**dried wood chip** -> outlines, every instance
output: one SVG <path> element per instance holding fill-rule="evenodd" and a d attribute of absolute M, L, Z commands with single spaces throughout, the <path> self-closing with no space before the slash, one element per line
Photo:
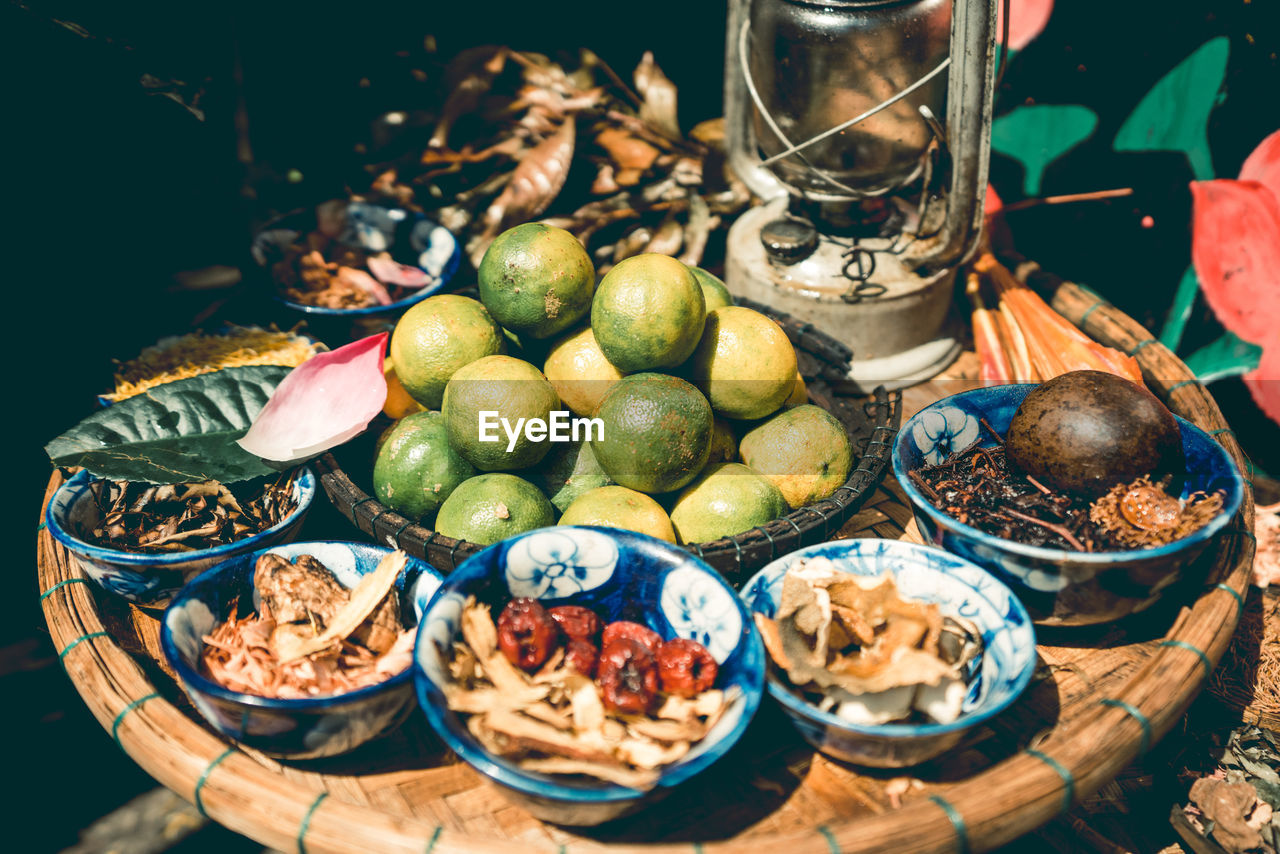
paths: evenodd
<path fill-rule="evenodd" d="M 655 785 L 660 775 L 655 771 L 634 770 L 622 766 L 605 763 L 599 763 L 556 757 L 557 758 L 524 759 L 517 764 L 525 770 L 549 774 L 581 774 L 641 791 L 647 791 Z"/>
<path fill-rule="evenodd" d="M 280 656 L 282 664 L 305 657 L 325 649 L 351 635 L 372 613 L 393 588 L 396 578 L 405 565 L 407 554 L 397 550 L 386 555 L 372 572 L 365 575 L 351 592 L 348 602 L 337 612 L 324 632 L 314 639 L 291 646 L 287 654 Z"/>

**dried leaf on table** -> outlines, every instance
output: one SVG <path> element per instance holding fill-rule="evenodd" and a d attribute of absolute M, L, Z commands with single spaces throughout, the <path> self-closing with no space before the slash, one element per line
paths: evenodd
<path fill-rule="evenodd" d="M 484 214 L 484 231 L 468 249 L 477 268 L 484 252 L 506 223 L 530 220 L 541 214 L 560 192 L 567 177 L 574 151 L 575 123 L 572 119 L 565 121 L 556 133 L 548 137 L 527 153 L 517 166 L 508 184 Z"/>
<path fill-rule="evenodd" d="M 1266 806 L 1258 801 L 1253 787 L 1245 782 L 1230 783 L 1225 780 L 1207 777 L 1196 780 L 1191 788 L 1190 798 L 1206 819 L 1214 822 L 1212 837 L 1228 851 L 1234 854 L 1245 852 L 1260 846 L 1262 842 L 1258 829 L 1250 825 L 1249 820 L 1259 806 Z"/>
<path fill-rule="evenodd" d="M 633 77 L 636 88 L 643 100 L 639 113 L 641 119 L 649 123 L 671 139 L 680 139 L 680 135 L 677 117 L 677 89 L 658 66 L 651 51 L 646 51 L 635 71 Z"/>
<path fill-rule="evenodd" d="M 497 76 L 503 70 L 508 54 L 508 48 L 489 45 L 484 45 L 462 52 L 452 62 L 446 75 L 452 87 L 428 144 L 429 148 L 443 148 L 447 146 L 449 134 L 458 118 L 476 109 L 481 98 L 490 91 Z"/>

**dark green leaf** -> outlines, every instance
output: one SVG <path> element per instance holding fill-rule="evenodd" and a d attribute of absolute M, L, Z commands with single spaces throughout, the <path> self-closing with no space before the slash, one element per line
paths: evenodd
<path fill-rule="evenodd" d="M 1185 152 L 1196 180 L 1208 180 L 1215 177 L 1207 135 L 1208 119 L 1225 76 L 1229 51 L 1229 40 L 1224 35 L 1209 40 L 1161 78 L 1142 99 L 1125 121 L 1114 138 L 1113 149 L 1117 151 L 1178 151 Z"/>
<path fill-rule="evenodd" d="M 1039 196 L 1043 173 L 1048 165 L 1092 134 L 1098 123 L 1097 115 L 1089 108 L 1078 105 L 1033 105 L 1019 107 L 996 119 L 993 124 L 991 143 L 993 149 L 1020 162 L 1024 168 L 1024 194 L 1029 197 Z"/>
<path fill-rule="evenodd" d="M 1239 338 L 1227 330 L 1219 339 L 1189 355 L 1184 362 L 1203 384 L 1225 378 L 1245 374 L 1257 368 L 1262 354 L 1262 348 Z"/>
<path fill-rule="evenodd" d="M 172 483 L 213 479 L 226 483 L 272 474 L 275 470 L 234 443 L 245 433 L 278 384 L 292 368 L 271 366 L 234 367 L 162 385 L 94 413 L 45 446 L 50 457 L 58 466 L 82 466 L 95 475 L 109 479 Z"/>

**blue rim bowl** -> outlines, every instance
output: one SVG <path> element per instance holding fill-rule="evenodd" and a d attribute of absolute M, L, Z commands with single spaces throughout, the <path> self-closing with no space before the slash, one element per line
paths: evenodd
<path fill-rule="evenodd" d="M 937 604 L 944 616 L 962 617 L 975 622 L 985 642 L 982 656 L 971 666 L 969 691 L 960 716 L 951 723 L 893 723 L 874 725 L 852 723 L 807 701 L 772 664 L 767 675 L 768 692 L 779 702 L 803 737 L 819 751 L 842 761 L 865 766 L 895 768 L 919 764 L 950 750 L 975 726 L 1002 712 L 1024 691 L 1036 667 L 1035 633 L 1026 610 L 1006 586 L 972 563 L 941 550 L 908 542 L 877 539 L 851 539 L 819 544 L 795 551 L 768 564 L 748 580 L 740 594 L 752 612 L 772 617 L 780 603 L 783 578 L 788 568 L 801 559 L 828 558 L 839 571 L 872 578 L 891 572 L 903 597 Z"/>
<path fill-rule="evenodd" d="M 315 317 L 356 319 L 399 314 L 414 304 L 443 290 L 456 273 L 461 263 L 462 249 L 457 237 L 421 213 L 402 208 L 363 202 L 350 202 L 347 209 L 361 212 L 339 240 L 360 248 L 387 245 L 394 255 L 407 254 L 396 249 L 402 241 L 409 243 L 412 250 L 421 254 L 435 240 L 452 240 L 452 251 L 437 271 L 415 262 L 416 266 L 435 277 L 436 281 L 391 304 L 345 309 L 306 305 L 290 301 L 281 294 L 274 281 L 270 283 L 274 299 L 291 310 Z M 298 210 L 280 217 L 264 226 L 254 238 L 251 253 L 259 266 L 268 271 L 278 250 L 277 243 L 290 232 L 296 238 L 315 228 L 315 210 Z"/>
<path fill-rule="evenodd" d="M 908 473 L 928 463 L 935 463 L 982 437 L 984 448 L 997 443 L 978 426 L 981 417 L 1003 436 L 1019 406 L 1035 384 L 1017 384 L 980 388 L 955 394 L 929 405 L 907 421 L 897 435 L 892 451 L 893 473 L 910 500 L 923 537 L 993 572 L 1011 587 L 1040 625 L 1086 625 L 1112 621 L 1151 607 L 1237 513 L 1244 496 L 1243 480 L 1227 452 L 1204 431 L 1175 414 L 1186 460 L 1184 497 L 1197 490 L 1225 492 L 1222 510 L 1202 528 L 1184 538 L 1156 548 L 1088 553 L 1028 545 L 993 536 L 959 521 L 933 506 L 914 484 Z"/>
<path fill-rule="evenodd" d="M 343 754 L 392 729 L 408 717 L 414 703 L 411 666 L 380 683 L 346 693 L 293 699 L 270 698 L 229 689 L 200 674 L 198 664 L 204 636 L 227 619 L 235 602 L 259 604 L 253 585 L 253 573 L 258 557 L 271 552 L 291 560 L 302 554 L 313 554 L 349 589 L 392 550 L 371 544 L 336 541 L 309 541 L 264 548 L 228 559 L 193 579 L 174 599 L 161 618 L 161 651 L 186 693 L 203 717 L 222 735 L 270 755 L 295 759 L 311 759 Z M 413 629 L 443 576 L 428 564 L 410 556 L 396 580 L 405 627 Z"/>
<path fill-rule="evenodd" d="M 628 531 L 586 526 L 562 526 L 535 530 L 497 543 L 466 560 L 445 579 L 421 621 L 415 646 L 415 679 L 421 708 L 446 745 L 537 818 L 563 825 L 594 825 L 627 814 L 653 801 L 715 762 L 738 741 L 755 713 L 763 693 L 764 649 L 753 623 L 733 588 L 709 565 L 671 543 Z M 469 595 L 490 606 L 495 615 L 511 597 L 535 596 L 549 606 L 573 604 L 592 608 L 605 623 L 626 619 L 647 625 L 664 638 L 685 637 L 702 641 L 719 663 L 718 688 L 736 687 L 740 693 L 708 735 L 680 760 L 661 769 L 656 787 L 647 793 L 611 783 L 528 772 L 484 749 L 447 705 L 440 686 L 445 678 L 439 652 L 456 638 L 462 605 Z"/>
<path fill-rule="evenodd" d="M 118 595 L 141 608 L 163 609 L 187 581 L 222 561 L 253 550 L 289 541 L 297 534 L 316 494 L 316 476 L 309 466 L 300 469 L 294 479 L 293 494 L 298 504 L 291 513 L 272 527 L 236 542 L 194 551 L 156 554 L 133 553 L 92 544 L 83 538 L 98 521 L 98 512 L 89 488 L 94 479 L 86 470 L 79 471 L 56 491 L 45 512 L 46 526 L 54 539 L 76 556 L 84 573 L 104 590 Z"/>

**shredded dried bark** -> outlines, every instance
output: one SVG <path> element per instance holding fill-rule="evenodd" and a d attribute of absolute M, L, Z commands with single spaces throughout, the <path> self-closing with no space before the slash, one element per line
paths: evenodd
<path fill-rule="evenodd" d="M 1156 547 L 1186 536 L 1207 524 L 1222 508 L 1222 494 L 1195 493 L 1182 500 L 1167 494 L 1168 479 L 1157 482 L 1145 476 L 1127 484 L 1119 485 L 1091 504 L 1086 498 L 1059 493 L 1009 467 L 1003 445 L 980 447 L 980 440 L 937 464 L 926 465 L 909 473 L 912 480 L 935 507 L 961 522 L 998 537 L 1033 546 L 1088 552 Z"/>
<path fill-rule="evenodd" d="M 96 545 L 136 553 L 162 553 L 192 551 L 228 544 L 263 531 L 277 524 L 296 509 L 292 479 L 289 475 L 263 483 L 226 485 L 216 481 L 163 485 L 142 482 L 97 480 L 91 490 L 99 511 L 99 524 L 84 537 Z"/>
<path fill-rule="evenodd" d="M 395 551 L 351 592 L 342 586 L 327 568 L 311 555 L 300 555 L 293 564 L 276 555 L 263 555 L 255 566 L 254 580 L 261 604 L 259 612 L 245 617 L 238 617 L 238 602 L 232 606 L 230 618 L 205 637 L 200 664 L 203 675 L 232 690 L 273 698 L 298 698 L 345 693 L 379 683 L 410 666 L 415 632 L 404 627 L 393 582 L 405 556 Z"/>

